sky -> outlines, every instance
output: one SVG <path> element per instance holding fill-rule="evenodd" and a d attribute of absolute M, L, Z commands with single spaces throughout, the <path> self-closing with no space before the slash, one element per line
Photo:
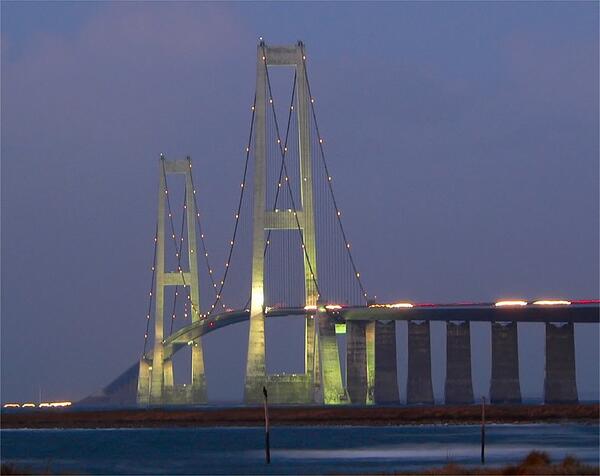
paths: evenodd
<path fill-rule="evenodd" d="M 45 399 L 76 400 L 98 390 L 141 357 L 155 222 L 159 153 L 171 158 L 191 155 L 209 249 L 217 262 L 224 262 L 238 193 L 255 84 L 256 43 L 261 36 L 270 44 L 305 42 L 312 90 L 344 221 L 365 286 L 379 301 L 446 302 L 491 302 L 506 298 L 599 298 L 599 201 L 598 2 L 398 2 L 374 3 L 26 2 L 3 1 L 1 13 L 1 401 Z M 242 323 L 204 338 L 209 397 L 215 401 L 241 399 L 248 326 Z M 524 397 L 541 398 L 543 390 L 544 327 L 535 324 L 520 326 L 521 376 Z M 598 325 L 576 325 L 577 374 L 580 397 L 598 399 Z M 293 371 L 301 351 L 301 334 L 295 324 L 293 340 L 285 323 L 267 329 L 271 362 Z M 489 380 L 489 326 L 476 324 L 472 333 L 475 395 L 486 394 Z M 439 400 L 443 388 L 444 332 L 442 323 L 432 325 L 434 389 Z M 399 362 L 406 366 L 405 324 L 398 324 Z"/>

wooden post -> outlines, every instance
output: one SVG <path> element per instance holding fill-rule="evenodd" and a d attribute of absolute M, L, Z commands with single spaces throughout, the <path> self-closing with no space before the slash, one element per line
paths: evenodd
<path fill-rule="evenodd" d="M 485 397 L 482 397 L 481 412 L 481 464 L 484 465 L 485 463 Z"/>
<path fill-rule="evenodd" d="M 268 404 L 268 396 L 266 387 L 263 386 L 264 404 L 265 426 L 265 451 L 266 463 L 270 465 L 270 450 L 269 427 Z"/>

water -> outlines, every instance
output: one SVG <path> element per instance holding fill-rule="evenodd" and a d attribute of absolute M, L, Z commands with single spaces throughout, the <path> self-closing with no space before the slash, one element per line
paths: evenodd
<path fill-rule="evenodd" d="M 2 461 L 28 467 L 35 471 L 95 474 L 258 474 L 265 473 L 282 474 L 375 473 L 412 470 L 442 465 L 451 462 L 469 465 L 479 464 L 480 450 L 480 428 L 476 425 L 424 425 L 392 427 L 275 427 L 271 429 L 272 465 L 264 464 L 264 431 L 259 428 L 226 427 L 210 428 L 29 430 L 1 430 L 0 435 Z M 534 424 L 530 425 L 488 425 L 486 429 L 486 463 L 496 465 L 514 463 L 533 449 L 547 451 L 553 461 L 570 454 L 589 464 L 598 464 L 600 439 L 598 425 L 558 424 Z"/>

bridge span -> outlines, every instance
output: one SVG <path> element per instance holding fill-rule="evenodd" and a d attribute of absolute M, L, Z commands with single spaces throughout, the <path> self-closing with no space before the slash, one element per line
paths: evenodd
<path fill-rule="evenodd" d="M 268 388 L 270 402 L 292 404 L 350 404 L 391 403 L 399 401 L 396 356 L 396 320 L 408 322 L 408 403 L 433 403 L 431 372 L 430 321 L 446 321 L 447 337 L 445 400 L 449 403 L 473 403 L 470 322 L 490 322 L 492 366 L 490 396 L 492 402 L 521 402 L 518 347 L 518 323 L 541 322 L 545 327 L 545 401 L 550 402 L 577 402 L 575 363 L 574 324 L 599 323 L 599 301 L 542 300 L 530 302 L 515 300 L 490 303 L 420 304 L 405 302 L 386 304 L 373 303 L 366 292 L 341 216 L 325 154 L 307 71 L 307 58 L 304 44 L 269 46 L 261 39 L 256 52 L 256 84 L 242 178 L 232 234 L 221 280 L 215 278 L 204 239 L 190 159 L 170 160 L 160 156 L 157 223 L 143 352 L 135 374 L 135 401 L 142 405 L 199 404 L 207 402 L 202 336 L 238 322 L 249 321 L 244 396 L 246 404 L 262 404 L 264 387 Z M 304 320 L 304 372 L 291 375 L 267 374 L 265 320 L 296 315 Z M 240 216 L 251 216 L 247 228 L 252 251 L 244 255 L 250 289 L 233 290 L 250 300 L 240 309 L 224 304 L 234 302 L 223 297 L 230 280 L 235 244 L 239 242 Z M 271 67 L 288 67 L 293 73 L 291 96 L 286 106 L 287 125 L 279 122 L 269 72 Z M 175 385 L 173 354 L 189 346 L 191 361 L 189 384 Z M 167 180 L 175 175 L 185 180 L 180 223 L 173 207 L 175 196 Z M 346 332 L 346 375 L 343 379 L 337 332 Z M 204 264 L 209 303 L 200 299 L 199 262 Z M 252 188 L 251 202 L 244 201 L 245 190 Z M 167 289 L 173 299 L 171 307 L 165 303 Z M 111 389 L 133 387 L 114 383 Z M 125 374 L 117 381 L 130 382 Z M 171 240 L 173 253 L 167 256 Z"/>

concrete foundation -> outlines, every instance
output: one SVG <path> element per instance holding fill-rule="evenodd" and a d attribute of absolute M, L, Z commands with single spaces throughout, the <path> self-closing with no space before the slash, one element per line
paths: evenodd
<path fill-rule="evenodd" d="M 399 398 L 397 375 L 396 342 L 396 332 L 395 321 L 383 322 L 385 321 L 376 321 L 374 330 L 375 338 L 375 372 L 374 395 L 374 402 L 378 404 L 391 403 L 399 403 Z"/>
<path fill-rule="evenodd" d="M 368 388 L 367 363 L 366 328 L 366 322 L 362 321 L 349 321 L 346 325 L 346 334 L 347 338 L 346 351 L 346 384 L 350 402 L 354 404 L 366 404 Z"/>
<path fill-rule="evenodd" d="M 502 323 L 498 322 L 492 322 L 491 327 L 492 353 L 492 366 L 490 390 L 490 401 L 493 403 L 521 403 L 521 398 L 519 372 L 518 343 L 517 322 Z"/>
<path fill-rule="evenodd" d="M 426 321 L 419 323 L 412 321 L 408 321 L 408 363 L 407 386 L 407 404 L 434 404 L 431 376 L 430 329 L 430 323 Z"/>
<path fill-rule="evenodd" d="M 445 402 L 448 404 L 468 404 L 473 403 L 473 391 L 471 369 L 470 323 L 466 322 L 457 323 L 447 322 L 447 349 L 445 391 Z"/>
<path fill-rule="evenodd" d="M 367 322 L 365 328 L 367 363 L 367 404 L 374 404 L 375 375 L 375 322 Z"/>
<path fill-rule="evenodd" d="M 321 392 L 324 404 L 337 404 L 348 403 L 349 400 L 343 385 L 338 347 L 334 321 L 325 313 L 318 312 L 317 316 L 318 334 L 317 339 L 319 348 L 318 353 L 320 361 L 319 367 L 320 371 Z"/>
<path fill-rule="evenodd" d="M 546 345 L 545 382 L 544 387 L 546 403 L 574 403 L 578 402 L 578 398 L 576 382 L 575 352 L 574 337 L 574 324 L 571 322 L 562 324 L 546 323 Z"/>

